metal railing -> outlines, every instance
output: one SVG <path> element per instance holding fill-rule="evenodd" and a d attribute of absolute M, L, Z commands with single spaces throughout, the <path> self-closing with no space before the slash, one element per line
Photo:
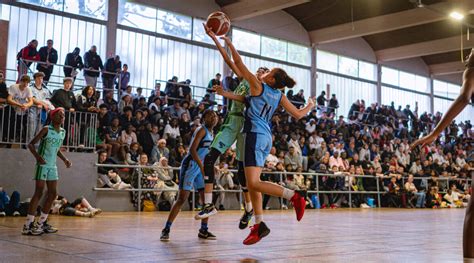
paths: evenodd
<path fill-rule="evenodd" d="M 285 171 L 273 172 L 264 170 L 261 175 L 279 175 L 280 182 L 284 182 L 284 176 L 289 175 L 305 175 L 307 179 L 311 178 L 314 182 L 314 189 L 307 189 L 307 194 L 316 194 L 318 199 L 321 200 L 320 195 L 325 194 L 343 194 L 348 196 L 349 208 L 352 208 L 352 200 L 354 195 L 376 195 L 377 201 L 377 205 L 380 209 L 382 202 L 382 196 L 387 193 L 386 189 L 380 186 L 384 184 L 380 180 L 388 179 L 392 176 L 377 176 L 365 175 L 343 174 L 332 174 L 305 172 L 289 172 Z M 354 178 L 362 178 L 375 180 L 376 186 L 376 191 L 357 191 L 352 189 L 349 179 L 349 184 L 346 188 L 345 183 L 345 177 Z M 142 178 L 138 177 L 138 188 L 126 189 L 116 189 L 96 187 L 92 190 L 97 191 L 130 192 L 138 192 L 139 197 L 145 192 L 154 192 L 158 191 L 163 192 L 177 192 L 177 190 L 165 189 L 158 190 L 154 188 L 142 188 L 141 186 Z M 340 190 L 322 190 L 323 187 L 320 184 L 320 177 L 340 177 L 344 178 L 344 187 Z M 96 167 L 115 168 L 131 168 L 135 169 L 146 168 L 159 168 L 158 166 L 152 165 L 136 165 L 114 164 L 100 164 L 96 163 Z M 471 183 L 472 179 L 468 178 L 433 177 L 414 177 L 414 180 L 436 180 L 441 181 L 445 180 L 449 188 L 450 182 L 461 180 Z M 214 189 L 213 193 L 239 193 L 239 203 L 242 204 L 242 189 L 234 190 L 218 189 Z M 195 198 L 196 188 L 191 191 L 192 195 L 192 207 L 196 208 L 196 202 Z M 138 198 L 138 211 L 141 211 L 141 198 Z M 402 182 L 401 189 L 406 188 L 404 187 L 406 177 L 402 177 Z M 180 167 L 167 167 L 174 171 L 180 170 Z M 417 189 L 420 191 L 426 191 L 429 189 Z M 230 169 L 231 172 L 237 172 L 237 170 Z M 427 183 L 425 187 L 429 187 Z"/>
<path fill-rule="evenodd" d="M 5 104 L 0 104 L 0 143 L 9 147 L 13 145 L 19 145 L 25 148 L 38 132 L 46 125 L 48 120 L 46 110 L 33 106 L 28 109 L 23 110 L 18 107 Z M 69 150 L 72 149 L 95 150 L 97 133 L 97 114 L 86 112 L 71 112 L 67 111 L 65 115 L 65 122 L 63 127 L 66 131 L 66 135 L 63 146 Z"/>

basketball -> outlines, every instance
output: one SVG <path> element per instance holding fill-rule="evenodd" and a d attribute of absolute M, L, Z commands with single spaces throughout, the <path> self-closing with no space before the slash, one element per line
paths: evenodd
<path fill-rule="evenodd" d="M 231 25 L 229 17 L 224 13 L 219 11 L 218 11 L 211 13 L 208 17 L 206 22 L 206 26 L 210 28 L 217 36 L 225 35 L 228 31 L 229 30 Z"/>

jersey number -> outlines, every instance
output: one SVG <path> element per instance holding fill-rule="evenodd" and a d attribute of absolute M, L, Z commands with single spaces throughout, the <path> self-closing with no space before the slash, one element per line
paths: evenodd
<path fill-rule="evenodd" d="M 268 118 L 268 114 L 271 112 L 272 108 L 272 106 L 270 106 L 267 104 L 265 104 L 260 113 L 260 117 L 267 119 Z"/>

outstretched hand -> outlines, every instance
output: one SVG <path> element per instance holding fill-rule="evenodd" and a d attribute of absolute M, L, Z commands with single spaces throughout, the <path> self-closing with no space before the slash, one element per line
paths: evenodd
<path fill-rule="evenodd" d="M 423 148 L 428 145 L 429 145 L 435 141 L 437 137 L 432 134 L 430 134 L 428 135 L 423 137 L 417 140 L 410 145 L 410 149 L 413 150 L 416 146 L 421 145 L 422 149 Z"/>
<path fill-rule="evenodd" d="M 204 23 L 202 23 L 205 31 L 208 36 L 215 40 L 217 40 L 216 37 L 215 33 L 213 32 L 211 28 L 210 28 Z"/>

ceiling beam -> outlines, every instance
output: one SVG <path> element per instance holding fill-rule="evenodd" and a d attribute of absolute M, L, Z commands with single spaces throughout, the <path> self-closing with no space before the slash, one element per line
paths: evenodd
<path fill-rule="evenodd" d="M 455 6 L 461 8 L 458 10 L 466 10 L 466 13 L 474 10 L 474 1 L 470 0 L 450 0 L 445 2 L 429 5 L 429 8 L 416 8 L 409 10 L 370 18 L 356 21 L 353 23 L 348 23 L 311 31 L 309 33 L 312 43 L 319 44 L 328 43 L 348 39 L 395 30 L 419 25 L 439 21 L 447 18 L 447 15 L 443 14 L 444 10 L 449 11 Z M 439 10 L 443 10 L 442 12 L 437 12 L 430 9 Z"/>
<path fill-rule="evenodd" d="M 465 64 L 459 61 L 454 61 L 456 62 L 450 62 L 438 64 L 429 65 L 429 70 L 431 75 L 433 76 L 446 75 L 458 73 L 463 72 L 465 69 Z"/>
<path fill-rule="evenodd" d="M 423 42 L 407 45 L 391 48 L 376 51 L 375 54 L 378 61 L 391 61 L 436 54 L 454 51 L 461 49 L 461 36 L 456 36 L 454 37 L 446 38 Z M 466 40 L 466 35 L 462 36 L 463 42 L 463 49 L 470 48 L 474 48 L 474 40 L 471 36 L 470 41 Z"/>
<path fill-rule="evenodd" d="M 238 21 L 270 13 L 290 7 L 298 5 L 305 3 L 310 2 L 310 0 L 243 0 L 223 7 L 221 10 L 229 16 L 232 21 Z"/>

